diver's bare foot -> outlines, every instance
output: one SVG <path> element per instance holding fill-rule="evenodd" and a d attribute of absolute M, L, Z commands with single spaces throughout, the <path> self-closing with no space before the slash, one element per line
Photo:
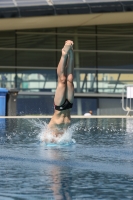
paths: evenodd
<path fill-rule="evenodd" d="M 62 55 L 64 55 L 65 56 L 66 54 L 67 56 L 70 50 L 71 48 L 72 50 L 73 42 L 74 41 L 68 40 L 65 42 L 65 44 L 62 50 Z"/>

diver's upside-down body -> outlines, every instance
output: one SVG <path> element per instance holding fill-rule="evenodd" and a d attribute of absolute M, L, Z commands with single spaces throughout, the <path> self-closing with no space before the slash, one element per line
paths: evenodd
<path fill-rule="evenodd" d="M 74 61 L 73 50 L 73 41 L 69 40 L 67 40 L 62 50 L 62 54 L 57 69 L 58 80 L 58 84 L 56 90 L 54 100 L 54 113 L 48 125 L 48 130 L 53 136 L 53 140 L 56 140 L 52 142 L 54 142 L 63 135 L 70 125 L 71 120 L 70 111 L 73 105 L 74 93 L 73 74 Z"/>

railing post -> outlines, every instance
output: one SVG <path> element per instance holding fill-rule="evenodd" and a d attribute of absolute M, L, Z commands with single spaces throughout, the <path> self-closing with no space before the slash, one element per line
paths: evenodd
<path fill-rule="evenodd" d="M 77 88 L 77 92 L 80 93 L 80 75 L 79 70 L 76 70 L 76 78 Z M 78 115 L 82 115 L 82 104 L 81 99 L 77 99 L 77 113 Z M 75 67 L 78 68 L 79 68 L 79 52 L 76 52 L 75 55 Z M 77 35 L 75 35 L 74 40 L 74 45 L 76 50 L 79 49 L 78 44 L 78 39 Z"/>
<path fill-rule="evenodd" d="M 7 98 L 7 111 L 6 115 L 9 116 L 16 116 L 17 112 L 17 96 L 19 91 L 16 89 L 12 89 L 8 91 Z"/>

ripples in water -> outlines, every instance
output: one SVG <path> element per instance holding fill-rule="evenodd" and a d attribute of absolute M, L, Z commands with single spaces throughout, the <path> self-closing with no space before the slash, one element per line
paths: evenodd
<path fill-rule="evenodd" d="M 5 119 L 0 122 L 0 143 L 1 147 L 0 156 L 0 198 L 5 199 L 63 199 L 132 199 L 133 194 L 132 190 L 133 176 L 133 119 L 83 119 L 73 119 L 72 122 L 73 125 L 69 127 L 69 132 L 67 133 L 63 142 L 75 140 L 77 142 L 73 145 L 64 146 L 59 145 L 55 146 L 47 146 L 40 141 L 49 120 L 40 119 L 33 120 L 21 119 Z M 8 187 L 8 191 L 4 189 Z"/>

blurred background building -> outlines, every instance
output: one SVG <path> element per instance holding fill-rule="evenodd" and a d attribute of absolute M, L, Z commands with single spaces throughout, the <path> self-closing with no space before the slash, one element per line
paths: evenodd
<path fill-rule="evenodd" d="M 75 95 L 74 106 L 72 110 L 72 115 L 81 115 L 92 109 L 94 114 L 106 115 L 121 115 L 126 113 L 122 110 L 121 99 L 122 89 L 125 84 L 133 84 L 133 1 L 93 0 L 0 0 L 0 87 L 9 88 L 19 88 L 18 102 L 17 109 L 18 115 L 33 114 L 40 114 L 51 115 L 53 112 L 53 102 L 54 94 L 57 84 L 56 68 L 61 55 L 61 50 L 65 40 L 70 39 L 74 41 L 75 63 L 74 75 Z"/>

